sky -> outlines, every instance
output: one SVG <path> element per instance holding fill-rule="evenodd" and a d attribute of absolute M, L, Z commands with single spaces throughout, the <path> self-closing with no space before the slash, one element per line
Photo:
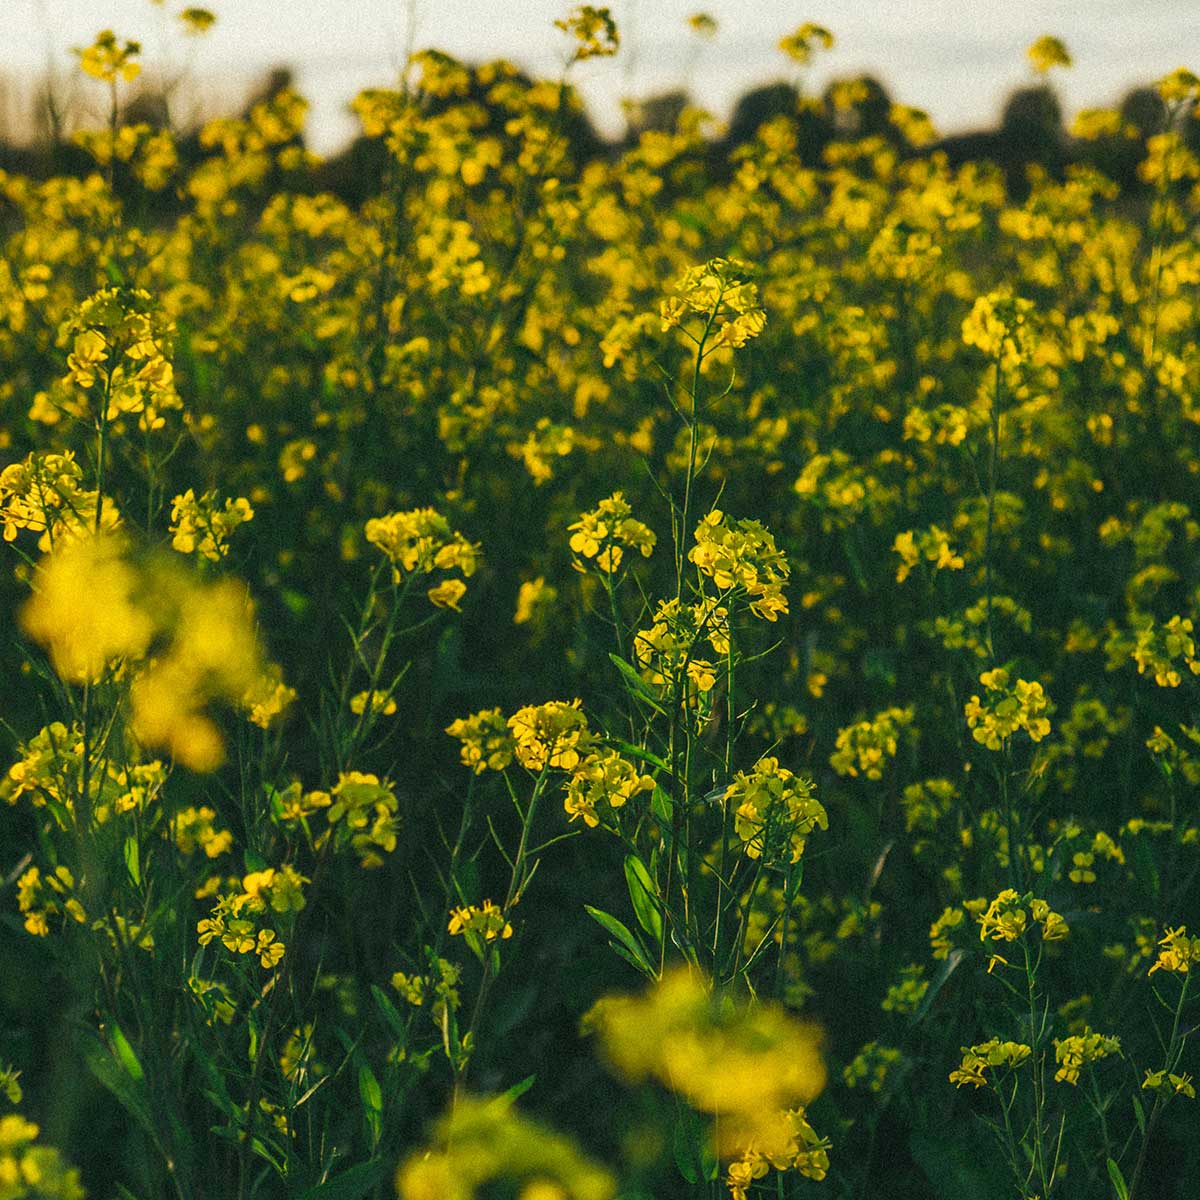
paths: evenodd
<path fill-rule="evenodd" d="M 572 76 L 600 128 L 610 133 L 621 129 L 621 101 L 687 85 L 699 103 L 723 119 L 740 93 L 757 84 L 795 76 L 775 44 L 803 21 L 816 21 L 833 31 L 838 44 L 809 69 L 803 83 L 817 90 L 832 78 L 869 72 L 880 78 L 898 101 L 927 109 L 943 133 L 994 124 L 1007 93 L 1032 81 L 1024 50 L 1038 36 L 1051 33 L 1064 39 L 1077 64 L 1055 78 L 1067 111 L 1115 103 L 1126 91 L 1184 64 L 1200 70 L 1200 0 L 802 0 L 609 0 L 623 34 L 619 57 L 579 64 Z M 0 70 L 9 78 L 7 105 L 15 111 L 49 61 L 83 103 L 104 101 L 73 69 L 72 48 L 85 46 L 103 27 L 142 41 L 147 73 L 183 74 L 201 88 L 206 103 L 219 108 L 239 106 L 251 82 L 275 65 L 289 64 L 311 105 L 309 142 L 318 153 L 332 153 L 356 131 L 346 104 L 360 88 L 393 82 L 410 48 L 436 47 L 468 61 L 504 57 L 540 75 L 559 76 L 567 42 L 551 25 L 570 6 L 567 0 L 205 0 L 219 20 L 202 39 L 183 39 L 175 29 L 178 0 L 0 0 Z M 701 43 L 686 30 L 686 17 L 702 9 L 720 23 L 716 39 Z"/>

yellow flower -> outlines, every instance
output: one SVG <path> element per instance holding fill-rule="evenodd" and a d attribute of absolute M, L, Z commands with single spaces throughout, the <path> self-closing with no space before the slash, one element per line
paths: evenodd
<path fill-rule="evenodd" d="M 617 1186 L 611 1176 L 582 1155 L 570 1140 L 515 1113 L 511 1101 L 502 1097 L 486 1100 L 463 1095 L 437 1125 L 433 1147 L 415 1152 L 401 1165 L 395 1180 L 400 1200 L 469 1200 L 495 1195 L 513 1196 L 520 1200 L 611 1200 Z"/>
<path fill-rule="evenodd" d="M 618 491 L 600 501 L 596 508 L 582 514 L 568 529 L 572 534 L 568 544 L 573 553 L 583 560 L 595 560 L 600 570 L 611 575 L 620 567 L 625 549 L 638 550 L 644 558 L 650 556 L 656 543 L 656 535 L 645 525 L 632 517 L 632 511 L 622 492 Z M 578 559 L 575 564 L 577 569 L 584 569 Z"/>
<path fill-rule="evenodd" d="M 1159 970 L 1166 970 L 1174 973 L 1187 974 L 1191 965 L 1200 962 L 1200 937 L 1188 938 L 1186 925 L 1175 929 L 1168 928 L 1165 934 L 1157 943 L 1161 948 L 1155 962 L 1150 968 L 1148 973 L 1152 974 Z"/>
<path fill-rule="evenodd" d="M 468 717 L 455 720 L 444 732 L 461 741 L 460 757 L 463 765 L 470 767 L 475 774 L 480 774 L 487 769 L 502 771 L 511 763 L 515 750 L 515 742 L 510 732 L 508 723 L 499 708 L 482 710 Z"/>
<path fill-rule="evenodd" d="M 547 583 L 543 576 L 538 576 L 535 580 L 522 582 L 519 589 L 514 617 L 514 624 L 541 624 L 558 598 L 558 589 Z"/>
<path fill-rule="evenodd" d="M 768 863 L 783 861 L 798 862 L 803 854 L 808 836 L 816 829 L 828 829 L 828 819 L 825 809 L 813 794 L 814 785 L 812 781 L 780 766 L 777 759 L 764 756 L 749 773 L 738 772 L 725 792 L 724 803 L 734 811 L 734 827 L 747 856 L 752 859 L 764 858 Z"/>
<path fill-rule="evenodd" d="M 195 554 L 208 561 L 217 562 L 228 554 L 228 539 L 233 530 L 254 517 L 254 511 L 246 499 L 240 498 L 225 501 L 223 510 L 218 507 L 217 493 L 211 490 L 204 493 L 197 501 L 193 489 L 189 488 L 185 493 L 175 496 L 172 502 L 172 516 L 170 530 L 173 535 L 172 548 L 183 554 Z"/>
<path fill-rule="evenodd" d="M 1147 1070 L 1142 1085 L 1142 1089 L 1156 1090 L 1169 1088 L 1174 1095 L 1181 1095 L 1190 1099 L 1196 1099 L 1196 1091 L 1190 1075 L 1170 1073 L 1163 1069 L 1156 1071 Z"/>
<path fill-rule="evenodd" d="M 1072 59 L 1064 44 L 1059 38 L 1047 35 L 1039 38 L 1028 48 L 1027 55 L 1035 71 L 1044 74 L 1054 67 L 1072 67 Z"/>
<path fill-rule="evenodd" d="M 758 616 L 773 622 L 788 611 L 788 604 L 782 590 L 790 575 L 790 568 L 782 552 L 777 549 L 773 536 L 760 522 L 746 519 L 731 521 L 719 510 L 714 509 L 697 525 L 694 544 L 687 557 L 723 591 L 738 589 L 750 598 L 749 608 Z"/>
<path fill-rule="evenodd" d="M 997 291 L 977 298 L 971 312 L 962 323 L 962 339 L 965 344 L 974 346 L 1006 368 L 1015 367 L 1025 360 L 1029 352 L 1027 324 L 1027 317 L 1033 306 L 1031 302 L 1003 291 Z"/>
<path fill-rule="evenodd" d="M 552 701 L 540 705 L 523 707 L 508 720 L 507 724 L 512 734 L 516 759 L 529 770 L 539 772 L 547 767 L 570 771 L 582 760 L 580 751 L 588 748 L 592 740 L 585 715 L 580 711 L 580 700 L 570 702 Z"/>
<path fill-rule="evenodd" d="M 276 933 L 270 929 L 263 929 L 258 932 L 255 948 L 255 952 L 259 957 L 261 965 L 264 969 L 271 969 L 283 958 L 285 951 L 284 943 L 276 940 Z"/>
<path fill-rule="evenodd" d="M 27 633 L 45 646 L 57 673 L 71 683 L 96 682 L 113 663 L 124 657 L 140 658 L 148 648 L 155 631 L 155 622 L 141 603 L 143 580 L 123 556 L 123 547 L 115 538 L 103 536 L 72 541 L 42 560 L 34 576 L 34 595 L 21 612 L 21 623 Z"/>
<path fill-rule="evenodd" d="M 702 1112 L 720 1115 L 721 1150 L 736 1154 L 756 1137 L 775 1141 L 779 1134 L 779 1115 L 798 1103 L 807 1104 L 823 1090 L 827 1076 L 819 1049 L 819 1031 L 798 1021 L 779 1006 L 763 1001 L 741 1006 L 711 993 L 703 980 L 684 969 L 675 969 L 644 995 L 604 997 L 584 1017 L 584 1028 L 597 1034 L 613 1067 L 630 1080 L 655 1079 Z"/>
<path fill-rule="evenodd" d="M 913 707 L 901 708 L 895 706 L 876 714 L 873 719 L 861 721 L 840 730 L 837 735 L 835 752 L 830 758 L 830 763 L 839 775 L 857 777 L 860 773 L 873 780 L 881 779 L 887 762 L 894 758 L 898 751 L 900 731 L 912 725 L 914 718 Z"/>
<path fill-rule="evenodd" d="M 451 910 L 448 932 L 452 935 L 472 933 L 482 936 L 486 943 L 498 938 L 502 940 L 511 938 L 514 930 L 498 906 L 492 900 L 486 900 L 479 906 L 470 905 L 457 907 Z"/>
<path fill-rule="evenodd" d="M 430 587 L 426 597 L 436 606 L 459 610 L 459 604 L 467 589 L 464 580 L 474 574 L 478 563 L 479 546 L 469 542 L 459 533 L 452 530 L 447 520 L 432 508 L 393 513 L 385 517 L 372 519 L 365 524 L 365 535 L 368 541 L 379 548 L 392 563 L 394 581 L 399 583 L 407 576 L 440 572 L 457 572 L 463 578 L 449 577 Z"/>
<path fill-rule="evenodd" d="M 427 597 L 435 606 L 450 608 L 456 611 L 461 611 L 459 603 L 467 591 L 466 585 L 461 579 L 448 579 L 427 590 Z"/>
<path fill-rule="evenodd" d="M 113 82 L 119 77 L 127 82 L 137 77 L 141 69 L 135 59 L 142 49 L 137 41 L 118 41 L 112 30 L 105 30 L 98 34 L 93 44 L 87 48 L 74 52 L 79 56 L 82 69 L 88 74 L 104 82 Z"/>
<path fill-rule="evenodd" d="M 607 57 L 615 55 L 619 47 L 619 37 L 616 24 L 608 7 L 597 7 L 590 5 L 579 5 L 566 18 L 554 22 L 555 27 L 575 38 L 578 43 L 573 53 L 572 61 L 581 61 L 596 57 Z"/>
<path fill-rule="evenodd" d="M 216 23 L 216 17 L 212 12 L 204 8 L 196 7 L 187 7 L 178 15 L 185 28 L 185 32 L 191 35 L 198 35 L 207 32 Z"/>
<path fill-rule="evenodd" d="M 809 63 L 816 49 L 831 50 L 834 45 L 834 37 L 828 29 L 810 22 L 802 25 L 795 31 L 780 40 L 779 48 L 793 61 L 803 66 Z"/>
<path fill-rule="evenodd" d="M 597 814 L 597 807 L 615 809 L 620 808 L 636 794 L 654 789 L 654 781 L 651 777 L 639 774 L 635 767 L 614 750 L 603 749 L 590 753 L 575 769 L 567 785 L 564 807 L 572 821 L 581 816 L 588 827 L 597 827 L 601 818 Z"/>
<path fill-rule="evenodd" d="M 974 694 L 965 705 L 965 714 L 974 739 L 991 750 L 998 750 L 1010 736 L 1020 730 L 1026 731 L 1035 743 L 1049 734 L 1051 727 L 1047 714 L 1052 709 L 1040 683 L 1018 679 L 1010 688 L 1008 671 L 1002 667 L 980 674 L 980 682 L 987 690 L 986 701 Z"/>
<path fill-rule="evenodd" d="M 380 692 L 369 692 L 364 691 L 357 694 L 350 699 L 349 706 L 351 712 L 357 715 L 363 714 L 369 705 L 372 714 L 388 716 L 393 715 L 397 710 L 397 705 L 395 700 L 391 695 Z"/>
<path fill-rule="evenodd" d="M 959 1087 L 968 1084 L 978 1088 L 989 1083 L 985 1073 L 988 1069 L 1000 1066 L 1015 1069 L 1028 1060 L 1032 1053 L 1031 1046 L 1010 1041 L 1002 1042 L 997 1039 L 992 1039 L 987 1042 L 969 1047 L 963 1047 L 961 1065 L 949 1074 L 949 1079 Z"/>
<path fill-rule="evenodd" d="M 1119 1038 L 1109 1037 L 1086 1030 L 1084 1034 L 1054 1041 L 1056 1061 L 1059 1065 L 1054 1081 L 1076 1085 L 1083 1067 L 1120 1051 Z"/>

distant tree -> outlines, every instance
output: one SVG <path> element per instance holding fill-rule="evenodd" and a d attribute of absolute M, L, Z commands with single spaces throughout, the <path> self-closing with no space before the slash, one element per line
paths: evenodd
<path fill-rule="evenodd" d="M 724 137 L 716 149 L 716 160 L 726 160 L 733 149 L 754 139 L 762 125 L 775 118 L 784 117 L 793 122 L 797 133 L 799 157 L 806 163 L 818 163 L 822 151 L 834 135 L 832 123 L 824 113 L 802 105 L 800 91 L 790 83 L 778 82 L 756 88 L 742 95 L 736 103 Z"/>
<path fill-rule="evenodd" d="M 892 103 L 890 94 L 882 83 L 873 76 L 862 76 L 852 79 L 834 81 L 826 89 L 822 97 L 826 111 L 839 136 L 848 139 L 879 136 L 898 141 L 902 140 L 889 119 Z"/>
<path fill-rule="evenodd" d="M 1065 141 L 1061 104 L 1055 91 L 1047 85 L 1019 89 L 1011 95 L 1004 106 L 1000 134 L 1012 147 L 1013 157 L 1026 162 L 1037 162 L 1048 167 L 1061 166 Z"/>
<path fill-rule="evenodd" d="M 634 139 L 642 133 L 648 131 L 669 132 L 675 129 L 684 110 L 694 102 L 685 89 L 674 89 L 669 91 L 653 95 L 643 100 L 630 102 L 627 107 L 627 139 Z"/>

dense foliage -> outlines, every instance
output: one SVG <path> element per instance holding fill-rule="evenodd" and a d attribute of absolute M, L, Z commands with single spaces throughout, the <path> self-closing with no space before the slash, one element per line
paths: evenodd
<path fill-rule="evenodd" d="M 586 156 L 569 71 L 618 47 L 608 10 L 583 7 L 559 24 L 571 61 L 559 82 L 418 53 L 402 87 L 358 96 L 366 160 L 382 166 L 358 204 L 313 189 L 302 98 L 286 89 L 204 129 L 190 163 L 168 129 L 123 119 L 141 48 L 105 32 L 80 56 L 112 118 L 76 139 L 95 166 L 80 176 L 0 175 L 0 430 L 5 767 L 0 792 L 0 1197 L 105 1198 L 570 1196 L 1184 1197 L 1200 1177 L 1193 1080 L 1200 851 L 1200 511 L 1198 79 L 1182 69 L 1162 79 L 1138 128 L 1121 112 L 1085 112 L 1076 123 L 1073 164 L 1012 179 L 987 160 L 952 164 L 923 117 L 853 80 L 769 118 L 716 163 L 702 113 Z M 780 43 L 797 73 L 832 37 L 807 25 Z M 1063 44 L 1046 37 L 1030 50 L 1039 72 L 1070 66 Z M 1135 164 L 1124 188 L 1100 170 L 1105 159 Z M 835 132 L 814 159 L 813 121 Z"/>

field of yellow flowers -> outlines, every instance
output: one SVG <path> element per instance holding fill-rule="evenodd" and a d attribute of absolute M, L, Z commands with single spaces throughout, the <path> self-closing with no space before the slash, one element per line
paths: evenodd
<path fill-rule="evenodd" d="M 203 129 L 190 162 L 168 129 L 123 119 L 141 48 L 107 31 L 79 56 L 111 120 L 76 137 L 90 167 L 44 178 L 0 173 L 0 611 L 4 612 L 0 856 L 0 1199 L 647 1200 L 660 1197 L 1141 1200 L 1193 1196 L 1200 1185 L 1193 968 L 1200 963 L 1200 244 L 1200 79 L 1182 68 L 1160 80 L 1146 127 L 1099 109 L 1080 115 L 1072 144 L 1132 154 L 1137 177 L 1120 187 L 1087 158 L 1013 182 L 988 161 L 951 165 L 919 111 L 895 105 L 868 128 L 863 85 L 832 90 L 832 137 L 815 160 L 800 147 L 818 100 L 769 119 L 718 163 L 697 111 L 611 151 L 580 153 L 573 65 L 618 48 L 609 11 L 584 5 L 557 23 L 568 71 L 553 82 L 423 51 L 402 86 L 359 95 L 363 153 L 381 169 L 360 204 L 319 189 L 303 140 L 304 100 L 286 89 Z M 833 39 L 806 25 L 780 43 L 795 72 Z M 1044 37 L 1030 51 L 1038 70 L 1069 66 L 1063 43 Z"/>

